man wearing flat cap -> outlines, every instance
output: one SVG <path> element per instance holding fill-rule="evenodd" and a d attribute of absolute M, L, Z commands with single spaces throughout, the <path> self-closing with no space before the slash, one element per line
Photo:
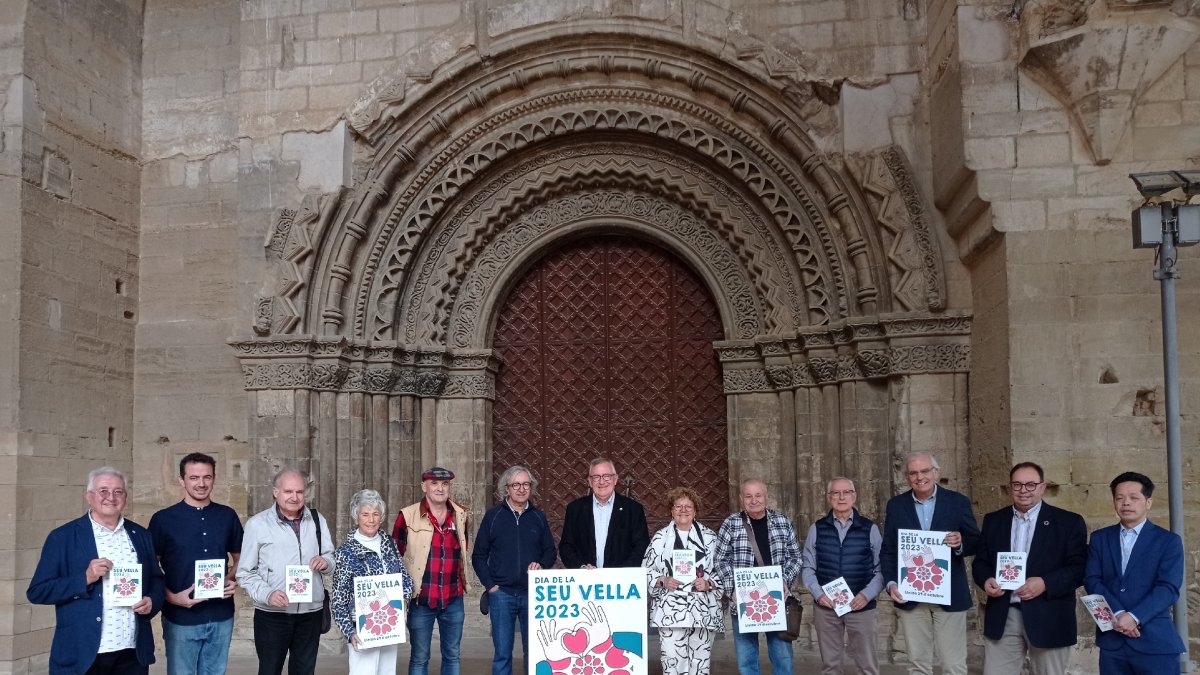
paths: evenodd
<path fill-rule="evenodd" d="M 406 568 L 415 582 L 414 595 L 408 612 L 411 652 L 408 675 L 427 675 L 434 621 L 439 625 L 442 675 L 460 675 L 460 646 L 465 615 L 463 598 L 466 591 L 465 561 L 469 559 L 468 510 L 450 499 L 451 487 L 455 474 L 447 469 L 435 466 L 426 469 L 421 476 L 424 499 L 401 510 L 395 522 L 393 536 Z"/>

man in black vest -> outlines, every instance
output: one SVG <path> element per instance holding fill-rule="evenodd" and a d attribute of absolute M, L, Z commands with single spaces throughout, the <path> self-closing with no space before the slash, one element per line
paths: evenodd
<path fill-rule="evenodd" d="M 883 582 L 879 560 L 882 538 L 879 527 L 855 509 L 857 494 L 853 483 L 849 478 L 839 477 L 828 482 L 826 495 L 831 511 L 810 526 L 805 539 L 802 555 L 802 580 L 813 596 L 816 607 L 813 618 L 823 663 L 822 675 L 841 674 L 844 654 L 848 651 L 861 675 L 879 675 L 876 645 L 876 597 L 882 591 Z M 821 586 L 843 577 L 851 595 L 849 604 L 851 611 L 838 617 L 833 599 Z"/>

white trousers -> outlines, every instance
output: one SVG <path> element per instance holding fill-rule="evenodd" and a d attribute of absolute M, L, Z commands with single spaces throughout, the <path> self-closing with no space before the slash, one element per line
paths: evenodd
<path fill-rule="evenodd" d="M 348 646 L 349 662 L 349 675 L 395 675 L 399 645 L 389 645 L 381 647 L 377 647 L 356 651 L 352 646 Z"/>
<path fill-rule="evenodd" d="M 933 675 L 934 651 L 935 645 L 941 660 L 943 675 L 967 675 L 967 661 L 966 611 L 955 612 L 945 611 L 940 605 L 921 603 L 911 610 L 897 610 L 899 621 L 904 631 L 907 654 L 910 662 L 909 675 Z"/>
<path fill-rule="evenodd" d="M 712 647 L 715 639 L 715 630 L 701 627 L 694 628 L 659 628 L 663 675 L 709 675 L 710 671 Z"/>

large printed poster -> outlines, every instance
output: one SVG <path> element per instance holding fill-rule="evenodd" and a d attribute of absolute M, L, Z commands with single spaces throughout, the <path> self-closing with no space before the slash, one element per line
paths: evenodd
<path fill-rule="evenodd" d="M 589 570 L 546 570 L 530 572 L 528 595 L 529 644 L 529 675 L 574 675 L 585 673 L 612 675 L 647 675 L 647 572 L 639 567 Z"/>
<path fill-rule="evenodd" d="M 406 607 L 403 585 L 404 575 L 400 573 L 358 577 L 354 578 L 356 629 L 360 648 L 367 648 L 404 643 L 406 635 Z"/>
<path fill-rule="evenodd" d="M 951 554 L 950 547 L 944 544 L 948 532 L 899 529 L 898 534 L 898 589 L 905 600 L 945 605 L 951 604 L 950 558 Z"/>
<path fill-rule="evenodd" d="M 785 591 L 781 566 L 770 566 L 734 569 L 735 598 L 737 605 L 738 633 L 774 632 L 787 629 L 787 621 L 785 609 Z"/>

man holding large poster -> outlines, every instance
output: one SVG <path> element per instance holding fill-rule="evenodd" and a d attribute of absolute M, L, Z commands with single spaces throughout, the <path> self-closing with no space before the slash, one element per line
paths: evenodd
<path fill-rule="evenodd" d="M 779 566 L 782 575 L 783 588 L 787 593 L 801 572 L 801 551 L 791 520 L 782 513 L 767 508 L 767 486 L 759 479 L 744 480 L 740 490 L 744 511 L 728 516 L 719 530 L 715 556 L 715 571 L 724 588 L 734 589 L 737 570 L 756 567 Z M 733 628 L 739 672 L 743 675 L 759 675 L 759 640 L 757 632 L 742 632 L 739 628 L 738 606 L 735 602 L 733 609 Z M 792 670 L 792 644 L 771 633 L 766 633 L 767 650 L 774 675 L 790 674 Z"/>
<path fill-rule="evenodd" d="M 910 454 L 905 463 L 905 477 L 911 489 L 890 499 L 887 504 L 884 539 L 880 555 L 880 566 L 890 595 L 902 611 L 897 614 L 904 631 L 906 648 L 910 662 L 909 674 L 932 675 L 935 642 L 942 661 L 942 672 L 948 675 L 966 675 L 966 612 L 973 604 L 963 559 L 975 554 L 979 539 L 979 531 L 969 500 L 963 494 L 938 486 L 940 467 L 931 453 Z M 915 602 L 905 597 L 899 585 L 900 530 L 920 530 L 926 532 L 944 532 L 941 543 L 949 548 L 949 572 L 950 602 L 945 606 L 928 602 Z M 927 562 L 922 554 L 921 563 Z"/>

